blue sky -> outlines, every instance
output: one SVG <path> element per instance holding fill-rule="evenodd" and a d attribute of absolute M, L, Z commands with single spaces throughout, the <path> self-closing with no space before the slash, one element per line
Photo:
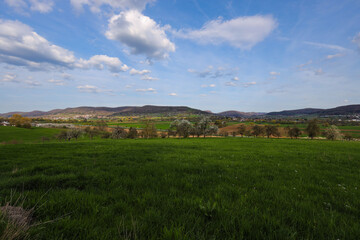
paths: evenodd
<path fill-rule="evenodd" d="M 42 110 L 70 107 L 86 106 L 173 105 L 183 105 L 215 112 L 230 110 L 265 112 L 310 107 L 328 108 L 343 105 L 360 104 L 360 2 L 356 0 L 313 0 L 293 1 L 227 0 L 64 0 L 1 0 L 0 5 L 0 112 Z"/>

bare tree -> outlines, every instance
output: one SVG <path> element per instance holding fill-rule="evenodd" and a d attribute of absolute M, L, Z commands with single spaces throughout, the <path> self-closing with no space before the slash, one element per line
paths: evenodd
<path fill-rule="evenodd" d="M 238 128 L 238 133 L 243 137 L 246 131 L 246 127 L 245 124 L 241 124 Z"/>

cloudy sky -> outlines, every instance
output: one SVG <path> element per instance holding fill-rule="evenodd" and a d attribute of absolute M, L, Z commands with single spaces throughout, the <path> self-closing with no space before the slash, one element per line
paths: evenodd
<path fill-rule="evenodd" d="M 305 0 L 299 1 L 275 0 L 55 0 L 0 0 L 0 112 L 17 111 L 44 110 L 69 107 L 88 106 L 168 105 L 183 105 L 216 112 L 227 110 L 252 111 L 264 112 L 309 107 L 320 107 L 325 108 L 360 103 L 360 0 Z"/>

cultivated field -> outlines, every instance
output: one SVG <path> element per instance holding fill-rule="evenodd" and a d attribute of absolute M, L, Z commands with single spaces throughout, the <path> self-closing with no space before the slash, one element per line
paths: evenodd
<path fill-rule="evenodd" d="M 30 239 L 360 239 L 360 146 L 359 142 L 248 138 L 199 138 L 201 139 L 96 140 L 26 144 L 0 145 L 0 201 L 3 206 L 14 192 L 13 201 L 20 195 L 25 209 L 35 207 L 32 223 L 35 227 L 29 228 Z M 7 222 L 0 221 L 0 234 Z"/>

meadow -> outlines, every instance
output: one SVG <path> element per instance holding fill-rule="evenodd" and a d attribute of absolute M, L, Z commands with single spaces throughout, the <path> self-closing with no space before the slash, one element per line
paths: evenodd
<path fill-rule="evenodd" d="M 15 141 L 19 143 L 32 143 L 41 142 L 42 137 L 45 137 L 50 139 L 52 138 L 61 131 L 61 129 L 49 128 L 32 128 L 28 129 L 26 128 L 8 127 L 0 126 L 0 143 L 5 142 Z"/>
<path fill-rule="evenodd" d="M 14 199 L 21 195 L 24 209 L 35 207 L 33 218 L 34 227 L 29 229 L 30 239 L 360 239 L 360 143 L 343 141 L 237 138 L 186 139 L 84 140 L 80 141 L 27 144 L 0 145 L 0 203 L 4 205 L 13 193 Z M 0 235 L 5 223 L 0 221 Z"/>

